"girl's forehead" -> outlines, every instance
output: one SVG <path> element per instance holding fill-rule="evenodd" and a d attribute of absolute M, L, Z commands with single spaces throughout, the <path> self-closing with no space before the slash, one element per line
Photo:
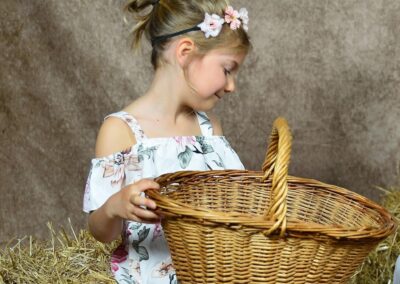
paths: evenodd
<path fill-rule="evenodd" d="M 247 54 L 242 53 L 238 53 L 231 50 L 225 49 L 218 49 L 210 51 L 208 55 L 217 59 L 227 61 L 233 61 L 240 65 L 243 61 L 246 55 Z"/>

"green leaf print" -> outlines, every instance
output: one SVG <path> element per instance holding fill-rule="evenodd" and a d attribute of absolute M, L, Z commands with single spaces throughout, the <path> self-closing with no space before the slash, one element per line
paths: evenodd
<path fill-rule="evenodd" d="M 138 240 L 134 240 L 132 241 L 132 245 L 135 250 L 139 255 L 139 261 L 146 260 L 150 259 L 149 258 L 149 255 L 147 249 L 143 246 L 139 246 L 140 243 L 144 240 L 145 240 L 149 233 L 150 229 L 150 228 L 143 227 L 143 229 L 138 232 Z"/>
<path fill-rule="evenodd" d="M 123 267 L 121 267 L 124 272 L 123 273 L 121 276 L 123 279 L 119 280 L 123 282 L 120 283 L 126 283 L 131 284 L 132 282 L 132 280 L 130 276 L 129 275 L 129 270 Z"/>
<path fill-rule="evenodd" d="M 149 255 L 147 249 L 145 247 L 141 246 L 139 246 L 137 251 L 139 255 L 139 261 L 147 260 L 149 259 Z"/>
<path fill-rule="evenodd" d="M 158 150 L 157 149 L 157 147 L 153 146 L 154 147 L 144 148 L 142 144 L 138 147 L 138 159 L 139 163 L 145 159 L 143 158 L 152 159 L 154 158 L 154 151 Z"/>
<path fill-rule="evenodd" d="M 178 283 L 175 277 L 177 276 L 174 274 L 170 274 L 169 277 L 170 284 L 178 284 Z"/>
<path fill-rule="evenodd" d="M 94 166 L 94 168 L 97 168 L 101 166 L 102 162 L 103 161 L 97 161 L 97 162 Z"/>
<path fill-rule="evenodd" d="M 132 244 L 132 245 L 135 250 L 139 255 L 139 261 L 146 260 L 150 259 L 149 258 L 149 254 L 147 250 L 144 246 L 139 246 L 137 241 L 134 241 Z"/>
<path fill-rule="evenodd" d="M 204 136 L 196 136 L 196 142 L 197 142 L 201 145 L 204 141 L 205 137 L 204 139 Z"/>
<path fill-rule="evenodd" d="M 134 231 L 140 228 L 143 224 L 139 223 L 130 223 L 129 225 L 129 229 Z"/>
<path fill-rule="evenodd" d="M 213 161 L 218 167 L 225 168 L 224 162 L 223 161 L 218 153 L 217 152 L 217 156 L 219 160 L 220 161 L 213 160 Z"/>
<path fill-rule="evenodd" d="M 212 125 L 208 117 L 202 113 L 197 112 L 199 113 L 197 113 L 201 118 L 201 119 L 205 121 L 201 122 L 201 125 L 207 125 L 208 129 L 211 129 L 212 127 Z"/>
<path fill-rule="evenodd" d="M 212 146 L 206 143 L 205 143 L 201 145 L 203 153 L 206 154 L 208 154 L 214 152 L 214 150 Z"/>
<path fill-rule="evenodd" d="M 150 229 L 151 228 L 148 228 L 144 227 L 143 229 L 139 231 L 138 236 L 139 237 L 138 241 L 139 243 L 146 239 L 147 235 L 148 236 Z"/>
<path fill-rule="evenodd" d="M 199 144 L 200 144 L 201 148 L 203 154 L 208 154 L 214 152 L 214 151 L 213 147 L 209 144 L 205 142 L 205 138 L 203 137 L 197 137 L 196 139 Z"/>
<path fill-rule="evenodd" d="M 178 156 L 178 157 L 180 164 L 181 168 L 186 169 L 189 164 L 193 155 L 193 153 L 189 147 L 187 145 L 185 148 L 185 151 L 180 153 Z"/>
<path fill-rule="evenodd" d="M 133 240 L 132 243 L 132 245 L 137 252 L 140 242 L 138 240 Z"/>

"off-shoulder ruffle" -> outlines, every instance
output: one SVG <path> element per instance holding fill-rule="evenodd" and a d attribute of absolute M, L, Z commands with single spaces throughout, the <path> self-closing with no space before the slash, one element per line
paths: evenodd
<path fill-rule="evenodd" d="M 165 137 L 145 139 L 125 150 L 121 151 L 102 157 L 98 157 L 91 160 L 91 168 L 86 185 L 84 197 L 84 211 L 89 212 L 95 210 L 104 204 L 106 200 L 125 186 L 133 183 L 143 178 L 155 178 L 163 174 L 183 170 L 202 170 L 235 169 L 244 169 L 241 161 L 224 136 L 186 136 L 184 137 Z"/>

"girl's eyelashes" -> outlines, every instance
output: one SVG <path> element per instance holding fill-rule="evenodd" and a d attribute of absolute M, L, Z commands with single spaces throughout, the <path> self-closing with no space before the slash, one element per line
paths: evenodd
<path fill-rule="evenodd" d="M 225 75 L 227 75 L 231 74 L 231 71 L 230 71 L 225 68 L 224 67 L 224 71 Z"/>

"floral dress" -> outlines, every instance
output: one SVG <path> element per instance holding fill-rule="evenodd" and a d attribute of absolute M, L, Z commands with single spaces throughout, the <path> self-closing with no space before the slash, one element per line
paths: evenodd
<path fill-rule="evenodd" d="M 184 170 L 209 170 L 232 169 L 244 169 L 243 164 L 224 136 L 215 136 L 210 121 L 204 112 L 196 112 L 203 136 L 190 136 L 151 138 L 147 138 L 134 117 L 125 112 L 118 112 L 105 117 L 116 117 L 125 121 L 135 135 L 137 143 L 133 146 L 123 151 L 115 153 L 105 157 L 93 159 L 84 194 L 83 210 L 88 213 L 102 206 L 110 196 L 116 193 L 122 188 L 143 178 L 155 178 L 163 174 Z M 111 257 L 111 265 L 112 271 L 118 283 L 141 284 L 176 284 L 177 281 L 168 246 L 160 224 L 145 224 L 125 220 L 122 235 L 123 240 L 121 245 L 116 249 Z"/>

